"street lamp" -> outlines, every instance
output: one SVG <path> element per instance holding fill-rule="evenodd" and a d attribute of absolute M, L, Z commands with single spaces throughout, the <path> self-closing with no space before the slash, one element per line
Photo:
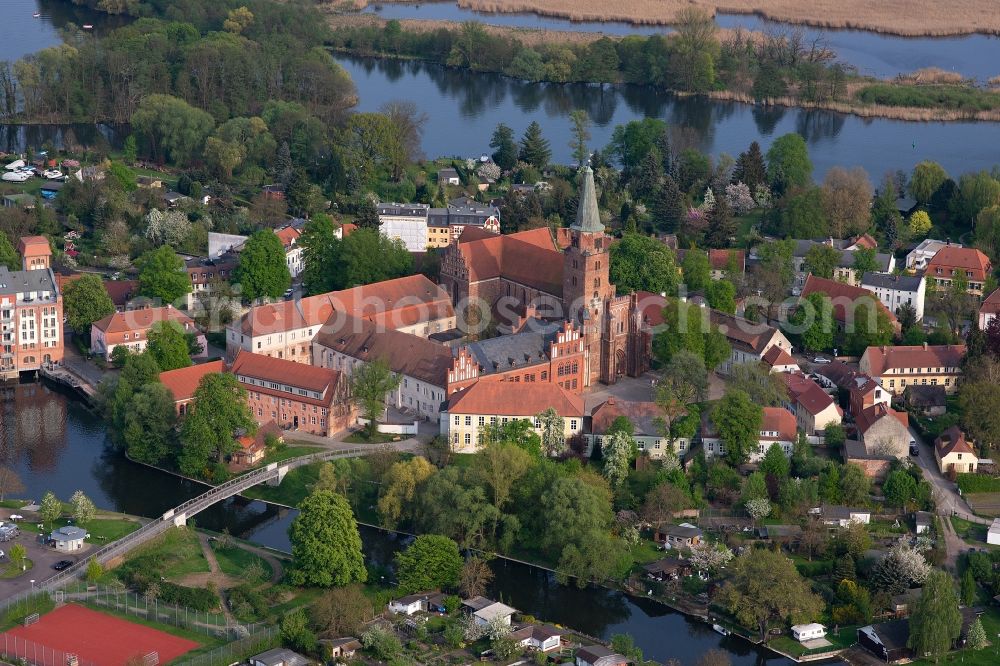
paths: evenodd
<path fill-rule="evenodd" d="M 35 579 L 30 580 L 32 592 L 34 590 Z"/>

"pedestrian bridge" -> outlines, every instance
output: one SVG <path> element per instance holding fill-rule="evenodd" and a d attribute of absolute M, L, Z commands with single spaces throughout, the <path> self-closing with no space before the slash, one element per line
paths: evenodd
<path fill-rule="evenodd" d="M 103 565 L 163 533 L 172 527 L 185 525 L 188 519 L 217 503 L 239 494 L 256 485 L 263 483 L 278 486 L 288 471 L 312 463 L 331 460 L 364 456 L 378 451 L 379 447 L 367 446 L 354 448 L 325 451 L 270 464 L 265 467 L 251 471 L 217 486 L 171 509 L 134 532 L 91 553 L 85 558 L 55 575 L 41 582 L 37 587 L 50 590 L 58 589 L 84 573 L 91 557 Z"/>

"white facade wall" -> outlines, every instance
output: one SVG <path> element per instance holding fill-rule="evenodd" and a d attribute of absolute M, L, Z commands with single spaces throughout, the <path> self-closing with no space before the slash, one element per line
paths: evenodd
<path fill-rule="evenodd" d="M 519 420 L 529 420 L 532 424 L 534 430 L 540 437 L 542 433 L 540 425 L 534 415 L 524 415 L 518 416 L 487 414 L 473 414 L 440 412 L 440 434 L 448 439 L 454 451 L 464 453 L 472 453 L 478 450 L 480 429 L 488 424 L 498 423 L 506 423 Z M 580 416 L 564 416 L 564 435 L 567 440 L 582 433 L 584 417 Z"/>
<path fill-rule="evenodd" d="M 907 303 L 914 307 L 918 321 L 922 320 L 924 315 L 926 284 L 926 279 L 921 277 L 918 289 L 914 291 L 881 287 L 862 283 L 862 287 L 872 292 L 889 310 L 895 314 L 900 306 Z"/>
<path fill-rule="evenodd" d="M 422 216 L 400 216 L 380 215 L 380 232 L 388 238 L 401 240 L 409 252 L 426 252 L 429 243 L 428 238 L 427 218 L 426 213 Z"/>

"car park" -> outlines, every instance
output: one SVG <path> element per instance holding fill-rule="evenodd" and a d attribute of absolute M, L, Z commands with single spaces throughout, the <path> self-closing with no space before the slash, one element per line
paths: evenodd
<path fill-rule="evenodd" d="M 73 562 L 69 560 L 61 560 L 52 565 L 52 568 L 57 571 L 61 571 L 66 569 L 73 565 Z"/>

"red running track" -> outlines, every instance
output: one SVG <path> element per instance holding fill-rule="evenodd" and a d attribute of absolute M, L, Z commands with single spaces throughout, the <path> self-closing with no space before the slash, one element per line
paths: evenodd
<path fill-rule="evenodd" d="M 8 631 L 5 635 L 27 640 L 50 649 L 76 654 L 82 663 L 90 662 L 98 666 L 123 666 L 130 657 L 158 652 L 160 664 L 164 664 L 198 647 L 198 643 L 74 604 L 68 604 L 42 616 L 38 622 L 26 627 L 20 626 Z M 15 641 L 9 640 L 8 645 L 13 647 Z M 3 639 L 0 635 L 0 649 L 3 645 Z"/>

